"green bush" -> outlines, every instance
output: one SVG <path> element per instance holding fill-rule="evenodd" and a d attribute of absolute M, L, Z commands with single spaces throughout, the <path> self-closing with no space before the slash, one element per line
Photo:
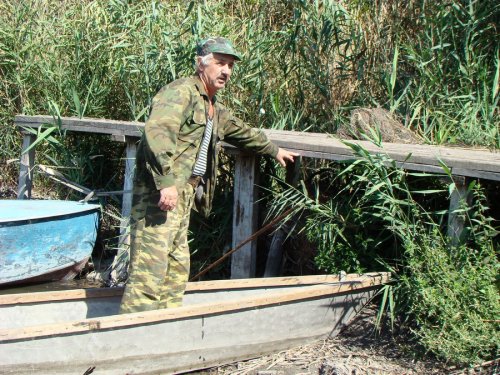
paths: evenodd
<path fill-rule="evenodd" d="M 451 249 L 443 241 L 435 240 L 440 237 L 438 233 L 425 233 L 416 240 L 405 243 L 405 270 L 401 278 L 401 295 L 408 299 L 408 313 L 414 320 L 414 331 L 426 349 L 434 353 L 441 358 L 456 363 L 481 363 L 488 359 L 497 358 L 499 353 L 500 333 L 498 326 L 498 316 L 500 309 L 496 284 L 499 266 L 493 246 L 486 244 L 477 250 L 464 245 Z"/>
<path fill-rule="evenodd" d="M 426 209 L 433 196 L 442 196 L 455 188 L 449 175 L 434 176 L 407 172 L 398 168 L 393 160 L 383 154 L 372 155 L 357 144 L 349 144 L 358 158 L 338 173 L 333 183 L 323 186 L 327 191 L 338 191 L 323 202 L 318 198 L 329 196 L 317 183 L 312 195 L 305 189 L 288 188 L 282 191 L 272 206 L 276 214 L 288 207 L 294 208 L 293 217 L 304 216 L 303 225 L 295 224 L 297 230 L 304 230 L 317 248 L 316 262 L 321 269 L 337 273 L 342 270 L 349 272 L 384 270 L 393 272 L 394 284 L 387 291 L 391 296 L 389 305 L 385 296 L 382 308 L 392 314 L 400 313 L 426 350 L 447 361 L 460 364 L 475 364 L 498 357 L 500 337 L 498 322 L 500 307 L 498 284 L 499 267 L 497 241 L 498 232 L 494 227 L 494 220 L 486 214 L 488 210 L 481 187 L 473 181 L 469 187 L 474 203 L 458 210 L 465 224 L 462 239 L 456 246 L 443 232 L 448 212 L 437 207 L 433 210 Z M 442 188 L 421 190 L 420 186 L 433 186 L 435 178 L 449 178 L 449 189 Z M 373 264 L 378 259 L 378 267 Z"/>

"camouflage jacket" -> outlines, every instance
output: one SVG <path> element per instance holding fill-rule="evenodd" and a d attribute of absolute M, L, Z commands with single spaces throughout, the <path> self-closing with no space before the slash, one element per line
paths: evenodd
<path fill-rule="evenodd" d="M 176 80 L 162 88 L 153 100 L 152 109 L 137 151 L 135 179 L 147 183 L 157 190 L 175 185 L 178 189 L 185 186 L 192 172 L 205 130 L 209 103 L 202 81 L 196 76 Z M 278 147 L 269 141 L 263 132 L 244 123 L 236 117 L 220 103 L 214 100 L 214 110 L 212 138 L 208 155 L 207 171 L 204 177 L 205 182 L 203 198 L 196 205 L 199 212 L 206 216 L 209 214 L 215 185 L 218 160 L 218 141 L 222 140 L 235 146 L 261 154 L 265 154 L 275 157 L 278 151 Z"/>

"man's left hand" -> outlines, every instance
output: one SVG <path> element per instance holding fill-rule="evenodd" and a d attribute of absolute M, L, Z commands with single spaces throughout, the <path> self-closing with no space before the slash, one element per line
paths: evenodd
<path fill-rule="evenodd" d="M 279 148 L 278 152 L 275 158 L 283 167 L 286 167 L 286 163 L 287 161 L 294 162 L 294 157 L 300 156 L 298 155 L 300 154 L 293 152 L 289 151 L 285 149 Z"/>

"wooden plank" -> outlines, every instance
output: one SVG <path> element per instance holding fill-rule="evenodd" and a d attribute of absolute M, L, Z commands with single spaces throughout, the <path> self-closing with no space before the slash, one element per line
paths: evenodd
<path fill-rule="evenodd" d="M 84 299 L 89 298 L 104 298 L 111 297 L 123 294 L 123 287 L 118 288 L 102 288 L 80 289 L 57 291 L 23 293 L 21 293 L 0 295 L 0 307 L 12 305 L 32 304 L 37 303 L 53 302 Z"/>
<path fill-rule="evenodd" d="M 92 190 L 89 189 L 66 178 L 62 173 L 47 166 L 39 164 L 38 169 L 44 174 L 53 180 L 66 186 L 83 194 L 88 195 L 92 193 Z"/>
<path fill-rule="evenodd" d="M 33 144 L 35 140 L 35 136 L 33 134 L 25 132 L 23 135 L 22 152 L 20 159 L 20 169 L 17 195 L 18 199 L 30 199 L 31 197 L 32 182 L 33 178 L 33 173 L 35 154 L 35 149 L 33 148 L 26 152 L 27 149 Z"/>
<path fill-rule="evenodd" d="M 263 129 L 270 138 L 278 144 L 287 145 L 298 150 L 313 151 L 343 155 L 352 155 L 350 148 L 343 144 L 342 141 L 328 134 L 284 131 Z M 473 160 L 483 163 L 489 163 L 493 166 L 498 166 L 499 152 L 482 149 L 477 149 L 423 145 L 384 143 L 384 150 L 397 156 L 406 156 L 410 153 L 417 155 L 429 156 L 429 150 L 433 157 L 438 156 L 454 158 L 462 156 L 467 158 L 467 161 Z M 110 134 L 134 136 L 139 137 L 145 123 L 97 119 L 61 118 L 63 128 L 74 131 L 97 132 L 103 134 Z M 46 123 L 54 123 L 52 116 L 26 116 L 18 115 L 15 119 L 16 125 L 36 128 Z M 379 153 L 379 148 L 369 141 L 348 141 L 362 146 L 368 150 Z M 500 171 L 497 167 L 496 171 Z"/>
<path fill-rule="evenodd" d="M 196 282 L 188 283 L 186 292 L 237 289 L 264 288 L 304 285 L 335 283 L 340 281 L 340 275 L 307 275 L 305 276 L 271 277 L 263 278 L 232 279 L 228 280 L 217 280 Z M 385 272 L 380 273 L 374 272 L 372 273 L 357 274 L 355 273 L 346 275 L 343 280 L 350 281 L 355 281 L 363 279 L 376 279 L 390 277 L 390 274 Z"/>
<path fill-rule="evenodd" d="M 388 143 L 383 143 L 383 150 L 369 141 L 348 141 L 360 145 L 372 153 L 384 153 L 400 163 L 404 163 L 405 168 L 421 171 L 437 168 L 438 174 L 441 170 L 439 161 L 441 160 L 452 169 L 454 174 L 500 181 L 500 152 L 481 149 L 476 149 L 453 147 Z M 278 145 L 298 152 L 303 156 L 333 160 L 345 160 L 354 158 L 350 148 L 339 139 L 327 134 L 263 129 L 270 139 Z M 139 137 L 144 124 L 139 122 L 132 122 L 96 119 L 61 118 L 63 129 L 121 136 Z M 15 119 L 16 126 L 37 128 L 44 123 L 54 123 L 52 116 L 24 116 L 18 115 Z M 410 159 L 406 160 L 410 153 Z"/>
<path fill-rule="evenodd" d="M 125 137 L 126 147 L 124 183 L 124 191 L 122 205 L 119 240 L 117 253 L 111 266 L 111 271 L 108 277 L 113 285 L 117 285 L 126 281 L 129 262 L 123 260 L 129 260 L 130 236 L 129 230 L 130 218 L 132 208 L 133 190 L 133 181 L 135 170 L 135 161 L 137 149 L 137 138 L 127 136 Z"/>
<path fill-rule="evenodd" d="M 216 301 L 209 303 L 170 309 L 155 310 L 137 313 L 109 316 L 96 319 L 87 319 L 75 322 L 68 322 L 21 328 L 0 330 L 0 341 L 8 341 L 26 339 L 56 335 L 63 335 L 120 328 L 193 317 L 223 313 L 265 306 L 281 304 L 301 300 L 305 300 L 334 295 L 372 287 L 389 280 L 381 277 L 376 280 L 371 278 L 362 280 L 358 283 L 348 282 L 337 284 L 330 284 L 307 286 L 297 291 L 285 292 L 274 292 L 261 296 L 241 299 L 220 303 Z"/>
<path fill-rule="evenodd" d="M 245 154 L 242 153 L 235 156 L 234 197 L 233 218 L 232 247 L 233 249 L 257 231 L 257 191 L 255 186 L 258 182 L 258 159 L 255 155 Z M 231 256 L 231 278 L 246 278 L 255 276 L 256 262 L 256 242 L 252 241 L 242 247 Z"/>
<path fill-rule="evenodd" d="M 124 185 L 123 189 L 124 191 L 122 203 L 122 221 L 120 227 L 120 245 L 129 245 L 129 235 L 126 234 L 132 207 L 133 187 L 133 181 L 135 169 L 135 161 L 137 149 L 137 138 L 126 137 L 126 153 L 125 164 Z"/>
<path fill-rule="evenodd" d="M 70 117 L 60 117 L 61 128 L 64 130 L 89 133 L 123 136 L 140 137 L 141 135 L 141 131 L 145 124 L 141 122 L 110 120 L 104 119 L 82 118 Z M 52 125 L 56 123 L 55 119 L 51 116 L 33 116 L 17 115 L 14 120 L 15 124 L 20 127 L 26 127 L 37 128 L 46 124 L 50 124 Z"/>
<path fill-rule="evenodd" d="M 245 279 L 217 280 L 194 282 L 187 283 L 186 292 L 223 290 L 234 289 L 269 288 L 291 286 L 335 283 L 340 281 L 339 275 L 309 275 L 305 276 L 278 277 Z M 29 304 L 47 302 L 52 302 L 93 298 L 105 298 L 123 295 L 123 287 L 114 287 L 112 288 L 100 288 L 78 289 L 57 291 L 22 293 L 0 295 L 0 307 L 17 304 Z M 371 279 L 376 280 L 390 277 L 389 273 L 366 273 L 364 274 L 348 274 L 341 280 L 354 282 L 363 279 Z"/>
<path fill-rule="evenodd" d="M 467 149 L 455 147 L 448 147 L 428 145 L 399 144 L 395 143 L 383 143 L 381 148 L 368 141 L 346 141 L 361 146 L 373 154 L 386 154 L 397 161 L 404 162 L 410 153 L 412 155 L 407 161 L 414 164 L 427 164 L 439 166 L 439 160 L 441 160 L 451 167 L 457 167 L 469 169 L 477 169 L 500 173 L 500 153 L 490 151 L 483 149 Z M 326 135 L 310 133 L 297 133 L 281 131 L 281 132 L 265 130 L 266 134 L 278 145 L 299 151 L 315 152 L 334 155 L 340 157 L 353 156 L 351 148 L 346 145 L 339 139 Z"/>

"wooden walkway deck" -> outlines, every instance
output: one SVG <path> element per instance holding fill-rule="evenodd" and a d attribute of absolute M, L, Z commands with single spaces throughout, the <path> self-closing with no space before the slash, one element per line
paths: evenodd
<path fill-rule="evenodd" d="M 483 149 L 477 149 L 423 145 L 415 145 L 391 143 L 384 143 L 382 149 L 368 141 L 349 141 L 360 145 L 372 153 L 384 153 L 399 163 L 405 169 L 430 172 L 442 172 L 440 161 L 444 162 L 451 169 L 453 174 L 458 175 L 500 181 L 500 152 Z M 332 160 L 346 160 L 354 158 L 351 149 L 340 140 L 328 134 L 273 130 L 263 129 L 272 141 L 282 147 L 299 152 L 302 156 Z M 117 140 L 125 141 L 129 136 L 134 139 L 140 137 L 144 124 L 140 122 L 130 122 L 99 119 L 61 118 L 62 129 L 70 131 L 111 135 Z M 37 128 L 44 124 L 54 124 L 52 116 L 19 116 L 14 119 L 18 127 Z"/>
<path fill-rule="evenodd" d="M 384 143 L 381 148 L 368 141 L 348 141 L 358 144 L 371 153 L 383 153 L 395 160 L 400 167 L 410 170 L 437 173 L 443 173 L 442 164 L 446 165 L 454 176 L 461 176 L 467 178 L 477 178 L 500 181 L 500 152 L 481 149 L 469 149 L 454 147 Z M 132 180 L 137 142 L 145 123 L 97 119 L 61 118 L 59 121 L 61 128 L 68 131 L 108 135 L 115 140 L 126 143 L 125 172 L 124 190 L 122 206 L 122 216 L 126 219 L 130 216 Z M 233 248 L 256 231 L 256 197 L 255 185 L 258 180 L 257 156 L 236 152 L 235 193 L 233 227 Z M 264 130 L 270 139 L 281 147 L 298 152 L 302 157 L 306 157 L 340 161 L 352 160 L 354 156 L 352 150 L 340 140 L 326 134 L 271 130 Z M 232 255 L 232 278 L 253 277 L 255 270 L 255 240 Z M 30 198 L 34 161 L 34 149 L 21 155 L 21 163 L 18 192 L 19 198 Z M 35 129 L 44 125 L 57 123 L 52 116 L 29 116 L 17 115 L 14 122 L 22 130 L 28 128 Z M 466 195 L 466 182 L 464 178 L 457 178 L 457 191 L 450 201 L 450 209 L 457 207 L 458 201 Z M 24 131 L 23 152 L 35 141 L 34 135 Z M 230 145 L 225 145 L 228 150 Z"/>

